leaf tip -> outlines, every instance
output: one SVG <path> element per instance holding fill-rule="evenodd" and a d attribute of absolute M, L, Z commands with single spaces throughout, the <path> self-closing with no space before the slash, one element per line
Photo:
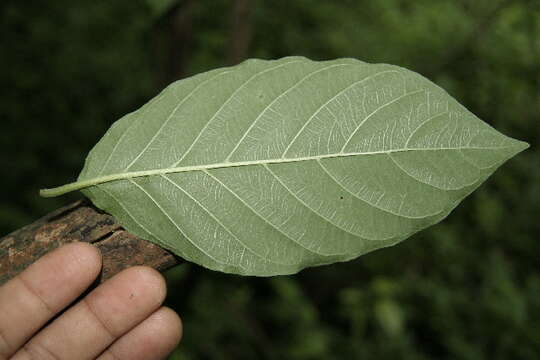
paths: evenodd
<path fill-rule="evenodd" d="M 530 147 L 530 144 L 524 141 L 519 140 L 515 140 L 515 144 L 514 149 L 515 153 L 513 154 L 515 155 L 523 151 L 524 151 Z"/>
<path fill-rule="evenodd" d="M 519 151 L 523 151 L 529 148 L 530 146 L 530 144 L 526 142 L 522 141 L 520 141 L 521 146 L 521 150 Z"/>

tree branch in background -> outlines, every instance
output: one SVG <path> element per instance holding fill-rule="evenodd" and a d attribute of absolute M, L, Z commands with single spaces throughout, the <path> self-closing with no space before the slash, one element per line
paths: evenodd
<path fill-rule="evenodd" d="M 145 265 L 163 271 L 183 261 L 161 247 L 141 239 L 123 229 L 113 217 L 99 210 L 84 199 L 65 207 L 61 208 L 30 224 L 0 239 L 0 285 L 8 281 L 45 254 L 64 244 L 75 241 L 81 241 L 91 243 L 100 249 L 103 259 L 103 267 L 99 283 L 128 267 L 136 265 Z"/>
<path fill-rule="evenodd" d="M 229 49 L 227 58 L 230 65 L 236 65 L 247 57 L 252 35 L 252 24 L 253 6 L 255 2 L 251 0 L 235 0 L 233 6 L 231 13 L 231 34 L 228 49 Z"/>
<path fill-rule="evenodd" d="M 186 76 L 186 66 L 191 54 L 193 38 L 193 14 L 194 0 L 184 0 L 173 6 L 163 15 L 157 20 L 156 24 L 155 39 L 157 55 L 161 69 L 155 73 L 159 74 L 158 84 L 160 88 L 164 87 L 172 82 L 182 78 Z"/>

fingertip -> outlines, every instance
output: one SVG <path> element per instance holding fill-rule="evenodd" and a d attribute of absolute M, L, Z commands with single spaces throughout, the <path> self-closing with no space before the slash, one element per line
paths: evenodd
<path fill-rule="evenodd" d="M 53 259 L 52 261 L 62 265 L 65 271 L 79 277 L 80 280 L 85 280 L 83 282 L 93 281 L 98 275 L 101 270 L 102 264 L 102 259 L 101 254 L 98 248 L 90 244 L 82 242 L 76 241 L 62 246 L 50 254 Z"/>
<path fill-rule="evenodd" d="M 58 299 L 62 304 L 66 301 L 70 301 L 70 297 L 76 296 L 82 291 L 87 288 L 96 277 L 101 269 L 101 254 L 97 248 L 89 244 L 81 242 L 73 242 L 64 245 L 47 254 L 41 258 L 19 275 L 23 279 L 35 288 L 39 294 L 50 293 L 50 289 L 56 289 Z"/>
<path fill-rule="evenodd" d="M 165 355 L 173 351 L 179 344 L 183 335 L 183 327 L 181 319 L 177 313 L 168 307 L 161 307 L 145 321 L 148 327 L 146 330 L 148 334 L 153 334 L 153 347 L 155 352 Z"/>
<path fill-rule="evenodd" d="M 138 283 L 144 290 L 149 292 L 156 301 L 160 304 L 165 300 L 167 289 L 165 280 L 161 273 L 154 269 L 150 267 L 146 266 L 135 266 L 127 269 L 123 271 L 125 277 L 129 277 L 133 281 Z"/>
<path fill-rule="evenodd" d="M 72 255 L 79 264 L 83 265 L 83 264 L 95 269 L 100 270 L 102 265 L 102 258 L 101 253 L 97 247 L 92 245 L 88 243 L 82 242 L 76 241 L 78 242 L 73 242 L 64 246 L 68 252 Z"/>
<path fill-rule="evenodd" d="M 161 328 L 163 333 L 166 334 L 169 339 L 170 343 L 170 348 L 174 348 L 178 345 L 181 340 L 183 336 L 183 325 L 182 321 L 180 317 L 175 311 L 168 307 L 164 306 L 159 309 L 153 316 L 157 317 L 157 320 L 162 324 Z"/>
<path fill-rule="evenodd" d="M 166 358 L 178 345 L 182 336 L 182 323 L 180 318 L 172 309 L 165 307 L 161 307 L 153 313 L 136 327 L 123 336 L 112 345 L 99 360 L 112 358 L 117 359 L 159 359 Z"/>

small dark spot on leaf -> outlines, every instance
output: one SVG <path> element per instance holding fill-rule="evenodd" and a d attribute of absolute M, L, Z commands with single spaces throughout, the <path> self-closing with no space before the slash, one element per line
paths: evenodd
<path fill-rule="evenodd" d="M 343 200 L 345 198 L 342 196 L 340 196 L 340 199 Z"/>

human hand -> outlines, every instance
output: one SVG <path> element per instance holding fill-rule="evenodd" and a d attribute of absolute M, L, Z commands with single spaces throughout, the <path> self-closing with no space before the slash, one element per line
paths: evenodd
<path fill-rule="evenodd" d="M 163 359 L 178 345 L 182 332 L 180 319 L 174 311 L 161 305 L 167 293 L 163 277 L 155 270 L 147 267 L 133 267 L 123 271 L 90 292 L 81 299 L 77 299 L 90 285 L 97 276 L 101 268 L 101 255 L 94 246 L 79 242 L 66 245 L 44 256 L 19 275 L 0 287 L 0 359 L 144 359 Z"/>

